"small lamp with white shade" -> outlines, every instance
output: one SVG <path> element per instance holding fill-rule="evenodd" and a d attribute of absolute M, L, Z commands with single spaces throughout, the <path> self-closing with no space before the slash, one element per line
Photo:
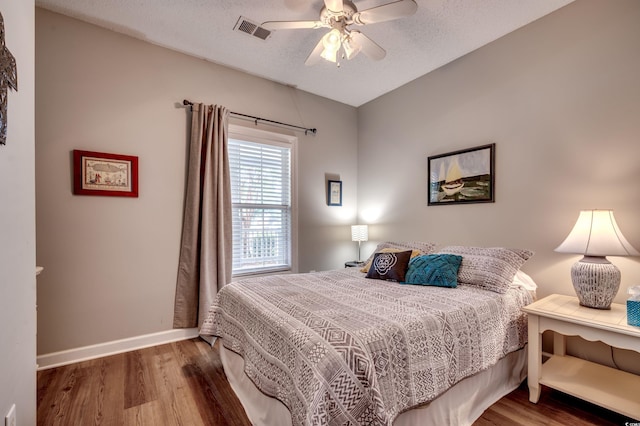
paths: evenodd
<path fill-rule="evenodd" d="M 579 215 L 578 219 L 572 230 L 567 237 L 555 250 L 556 252 L 582 254 L 584 257 L 573 265 L 571 271 L 572 282 L 581 305 L 599 309 L 610 309 L 611 304 L 619 289 L 621 275 L 619 269 L 607 260 L 605 256 L 636 256 L 640 254 L 626 239 L 622 234 L 616 222 L 612 210 L 582 210 Z"/>
<path fill-rule="evenodd" d="M 358 242 L 358 258 L 357 262 L 361 264 L 361 259 L 360 252 L 361 242 L 368 241 L 368 225 L 351 225 L 351 233 L 352 241 Z"/>

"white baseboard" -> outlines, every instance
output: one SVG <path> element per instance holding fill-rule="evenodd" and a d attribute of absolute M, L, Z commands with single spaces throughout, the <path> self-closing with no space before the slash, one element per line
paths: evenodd
<path fill-rule="evenodd" d="M 187 328 L 183 329 L 175 329 L 144 335 L 108 342 L 42 355 L 37 356 L 38 371 L 60 366 L 130 351 L 173 342 L 193 338 L 198 336 L 198 328 Z"/>

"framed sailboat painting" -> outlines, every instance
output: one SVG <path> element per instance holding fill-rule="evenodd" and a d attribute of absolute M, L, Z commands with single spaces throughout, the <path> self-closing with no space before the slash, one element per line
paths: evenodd
<path fill-rule="evenodd" d="M 428 157 L 428 205 L 441 205 L 494 202 L 494 193 L 495 175 L 494 171 L 495 155 L 495 143 Z"/>

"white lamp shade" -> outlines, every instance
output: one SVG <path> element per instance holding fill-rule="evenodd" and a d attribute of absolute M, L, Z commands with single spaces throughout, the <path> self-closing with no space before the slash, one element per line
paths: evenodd
<path fill-rule="evenodd" d="M 342 45 L 344 49 L 347 59 L 349 60 L 355 57 L 361 50 L 361 46 L 353 41 L 350 36 L 344 40 L 344 41 Z"/>
<path fill-rule="evenodd" d="M 341 35 L 340 31 L 334 28 L 323 37 L 323 46 L 324 48 L 321 54 L 321 57 L 327 60 L 335 63 L 337 60 L 337 53 L 341 46 Z"/>
<path fill-rule="evenodd" d="M 640 254 L 625 238 L 622 234 L 615 220 L 612 210 L 584 210 L 580 212 L 577 222 L 567 237 L 555 250 L 556 252 L 582 254 L 585 256 L 638 256 Z"/>
<path fill-rule="evenodd" d="M 351 231 L 352 241 L 360 242 L 364 241 L 368 241 L 368 225 L 355 225 L 351 226 Z"/>

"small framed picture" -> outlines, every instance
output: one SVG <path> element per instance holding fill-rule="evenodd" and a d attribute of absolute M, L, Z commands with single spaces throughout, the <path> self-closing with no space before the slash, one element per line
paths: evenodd
<path fill-rule="evenodd" d="M 138 197 L 138 157 L 125 155 L 89 151 L 73 150 L 74 195 L 83 195 L 118 196 L 127 197 Z"/>
<path fill-rule="evenodd" d="M 342 206 L 342 181 L 332 180 L 328 180 L 328 185 L 327 190 L 328 192 L 327 197 L 329 206 Z"/>
<path fill-rule="evenodd" d="M 428 206 L 494 202 L 495 171 L 494 173 L 495 143 L 428 157 Z"/>

